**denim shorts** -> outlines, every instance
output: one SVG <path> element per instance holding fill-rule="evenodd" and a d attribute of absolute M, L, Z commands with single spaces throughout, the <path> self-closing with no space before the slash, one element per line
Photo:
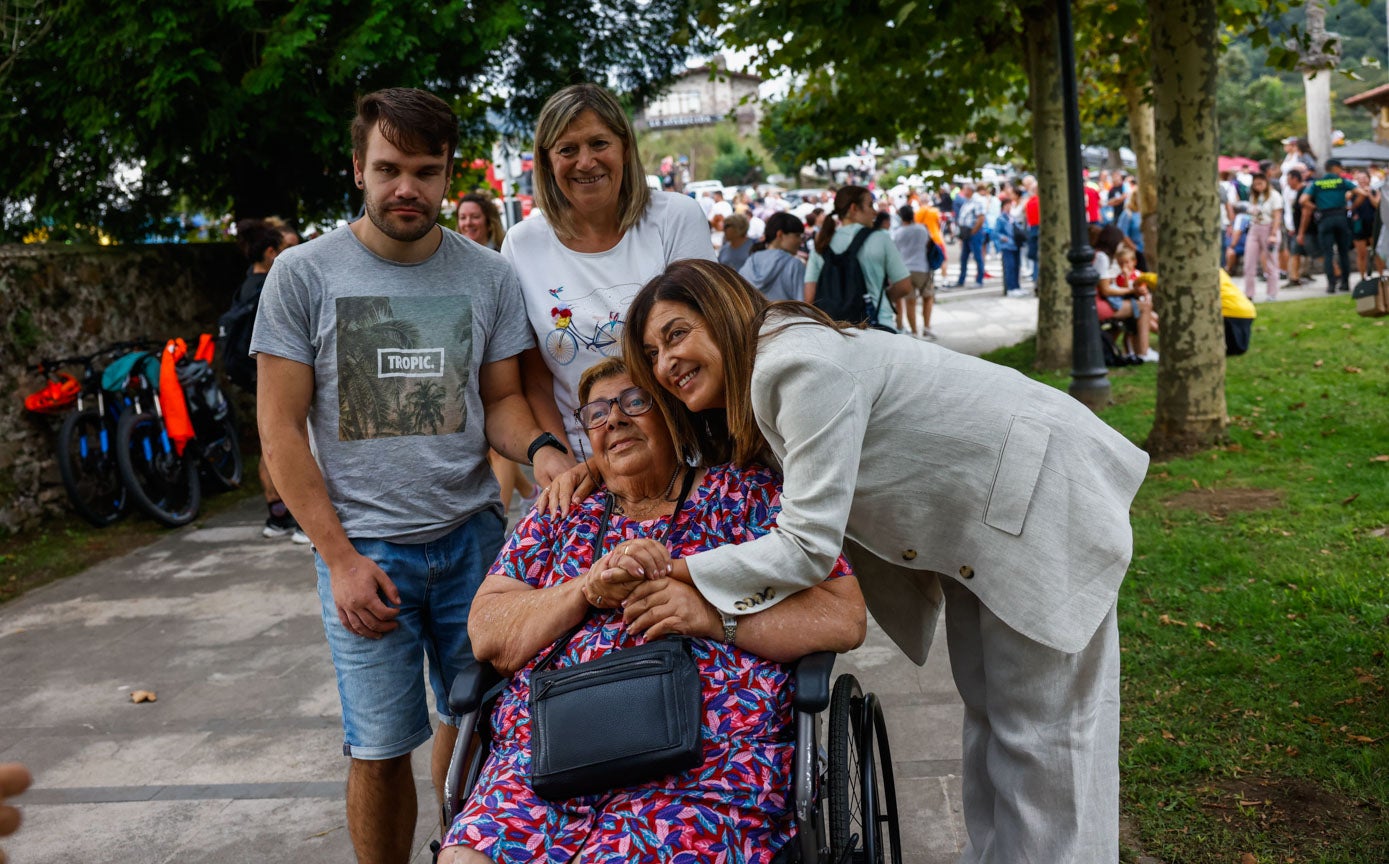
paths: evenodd
<path fill-rule="evenodd" d="M 333 600 L 328 567 L 317 553 L 315 559 L 323 622 L 336 671 L 344 731 L 343 754 L 361 760 L 384 760 L 407 754 L 432 736 L 422 672 L 425 659 L 438 713 L 443 724 L 458 725 L 447 709 L 447 689 L 457 672 L 473 660 L 466 626 L 472 599 L 503 545 L 504 522 L 492 509 L 480 512 L 444 536 L 428 543 L 402 544 L 373 539 L 353 539 L 352 544 L 359 553 L 375 562 L 393 581 L 402 598 L 396 629 L 377 640 L 355 635 L 340 623 Z"/>

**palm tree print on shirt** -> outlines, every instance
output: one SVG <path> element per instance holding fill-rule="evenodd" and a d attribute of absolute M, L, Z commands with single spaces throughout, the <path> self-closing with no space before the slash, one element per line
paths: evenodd
<path fill-rule="evenodd" d="M 471 305 L 467 297 L 343 297 L 336 299 L 339 390 L 339 439 L 350 440 L 452 433 L 466 428 L 468 387 L 472 360 Z"/>

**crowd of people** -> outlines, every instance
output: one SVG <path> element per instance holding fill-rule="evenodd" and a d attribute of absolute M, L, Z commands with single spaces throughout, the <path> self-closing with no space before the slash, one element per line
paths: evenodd
<path fill-rule="evenodd" d="M 1255 301 L 1257 278 L 1266 284 L 1265 300 L 1277 301 L 1281 284 L 1300 285 L 1313 280 L 1314 261 L 1321 261 L 1326 293 L 1349 292 L 1352 273 L 1366 274 L 1383 268 L 1383 262 L 1389 255 L 1389 233 L 1379 231 L 1389 205 L 1381 194 L 1386 172 L 1378 166 L 1349 169 L 1337 158 L 1320 161 L 1305 137 L 1285 137 L 1282 160 L 1264 159 L 1251 172 L 1221 171 L 1219 180 L 1222 262 L 1227 273 L 1242 277 L 1245 296 Z"/>

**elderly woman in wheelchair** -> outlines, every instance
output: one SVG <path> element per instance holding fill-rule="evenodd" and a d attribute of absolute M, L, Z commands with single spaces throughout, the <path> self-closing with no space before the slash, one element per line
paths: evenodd
<path fill-rule="evenodd" d="M 440 862 L 621 862 L 712 861 L 768 864 L 794 833 L 791 662 L 813 652 L 844 652 L 861 644 L 867 616 L 860 590 L 843 557 L 820 586 L 801 592 L 764 612 L 727 620 L 691 587 L 655 571 L 667 548 L 674 558 L 721 544 L 745 542 L 772 529 L 779 509 L 779 479 L 767 468 L 689 467 L 678 457 L 661 414 L 647 392 L 633 386 L 621 361 L 613 357 L 589 369 L 581 379 L 579 419 L 594 450 L 590 458 L 606 485 L 561 516 L 534 511 L 520 523 L 474 599 L 469 629 L 476 657 L 509 677 L 491 713 L 491 748 L 472 791 L 443 838 Z M 699 736 L 694 767 L 637 783 L 561 799 L 540 795 L 532 770 L 551 741 L 532 715 L 537 692 L 546 689 L 545 674 L 653 644 L 665 636 L 689 637 L 680 643 L 698 671 Z M 606 721 L 597 728 L 565 729 L 555 738 L 603 750 L 635 733 L 634 706 L 616 698 L 599 707 Z"/>

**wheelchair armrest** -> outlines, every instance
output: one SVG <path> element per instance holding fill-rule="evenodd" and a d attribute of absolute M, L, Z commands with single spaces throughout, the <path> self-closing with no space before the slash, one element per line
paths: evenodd
<path fill-rule="evenodd" d="M 456 717 L 477 711 L 484 694 L 502 678 L 490 664 L 475 661 L 457 674 L 448 692 L 448 703 L 450 711 Z"/>
<path fill-rule="evenodd" d="M 812 713 L 819 713 L 827 708 L 830 700 L 831 678 L 836 655 L 832 652 L 817 652 L 805 656 L 796 662 L 794 669 L 795 692 L 793 700 L 794 710 Z"/>

